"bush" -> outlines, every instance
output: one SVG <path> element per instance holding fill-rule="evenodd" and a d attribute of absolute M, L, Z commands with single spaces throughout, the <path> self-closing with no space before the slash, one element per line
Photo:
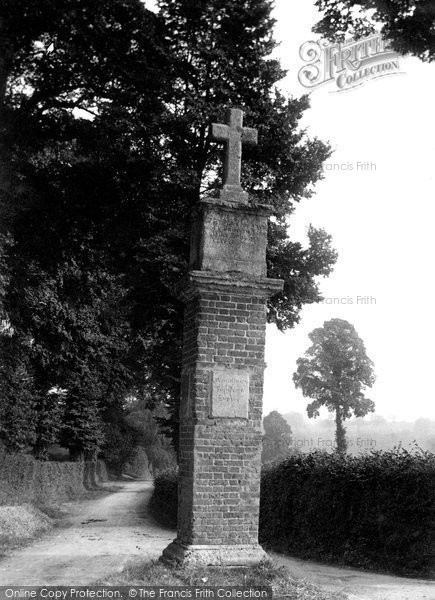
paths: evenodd
<path fill-rule="evenodd" d="M 306 558 L 330 561 L 365 568 L 383 569 L 402 574 L 427 574 L 433 564 L 435 480 L 435 454 L 419 451 L 413 453 L 398 449 L 390 452 L 376 452 L 356 457 L 317 452 L 294 455 L 280 462 L 269 463 L 262 469 L 260 512 L 260 543 Z M 175 526 L 177 519 L 177 469 L 170 469 L 156 476 L 150 506 L 153 516 L 163 524 Z"/>
<path fill-rule="evenodd" d="M 369 568 L 380 568 L 399 573 L 424 573 L 430 570 L 433 558 L 435 454 L 419 451 L 411 453 L 399 448 L 388 452 L 375 452 L 357 457 L 317 452 L 292 456 L 281 462 L 268 464 L 263 468 L 260 507 L 260 541 L 306 558 L 338 561 L 350 565 Z"/>
<path fill-rule="evenodd" d="M 150 509 L 151 513 L 156 519 L 161 524 L 168 527 L 175 527 L 177 523 L 178 497 L 178 468 L 170 468 L 158 474 L 154 480 L 154 491 L 150 503 Z"/>
<path fill-rule="evenodd" d="M 134 477 L 146 479 L 152 479 L 152 473 L 150 470 L 151 465 L 149 463 L 148 456 L 146 450 L 141 446 L 137 446 L 134 450 L 130 458 L 129 462 L 124 465 L 123 470 L 127 475 Z"/>

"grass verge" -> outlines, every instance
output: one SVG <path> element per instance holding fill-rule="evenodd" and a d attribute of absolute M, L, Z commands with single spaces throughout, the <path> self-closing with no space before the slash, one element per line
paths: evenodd
<path fill-rule="evenodd" d="M 6 555 L 9 551 L 22 546 L 30 542 L 37 537 L 48 531 L 53 525 L 53 521 L 47 514 L 30 504 L 16 506 L 0 506 L 0 556 Z"/>
<path fill-rule="evenodd" d="M 171 567 L 157 561 L 144 564 L 133 563 L 125 568 L 123 572 L 117 574 L 106 580 L 97 582 L 101 585 L 168 586 L 197 586 L 201 587 L 228 586 L 244 586 L 248 587 L 263 586 L 271 586 L 274 599 L 283 598 L 290 600 L 347 600 L 347 595 L 340 593 L 330 593 L 304 580 L 293 578 L 284 567 L 276 567 L 271 561 L 267 561 L 256 567 L 243 568 L 201 567 L 190 568 L 180 567 Z"/>

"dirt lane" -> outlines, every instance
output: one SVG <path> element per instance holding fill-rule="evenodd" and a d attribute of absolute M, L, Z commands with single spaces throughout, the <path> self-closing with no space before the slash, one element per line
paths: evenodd
<path fill-rule="evenodd" d="M 426 580 L 405 578 L 367 572 L 349 568 L 336 567 L 289 557 L 277 553 L 269 552 L 271 557 L 275 563 L 285 566 L 296 577 L 305 579 L 320 586 L 329 591 L 340 591 L 348 594 L 350 600 L 435 600 L 435 582 Z"/>
<path fill-rule="evenodd" d="M 108 485 L 114 492 L 102 498 L 71 503 L 67 505 L 73 512 L 69 527 L 54 530 L 39 541 L 26 548 L 15 551 L 8 557 L 0 561 L 0 585 L 85 585 L 122 571 L 127 562 L 158 559 L 164 549 L 175 537 L 175 531 L 163 529 L 148 513 L 147 505 L 152 492 L 152 482 L 138 481 L 126 481 Z M 435 582 L 402 578 L 365 572 L 304 561 L 271 552 L 271 557 L 275 563 L 285 566 L 294 577 L 302 578 L 321 586 L 330 591 L 341 591 L 349 594 L 349 600 L 435 600 Z"/>
<path fill-rule="evenodd" d="M 144 561 L 158 558 L 168 543 L 174 539 L 174 531 L 164 530 L 147 514 L 146 507 L 152 492 L 152 481 L 127 481 L 109 485 L 110 489 L 116 488 L 115 492 L 102 498 L 68 504 L 74 512 L 71 521 L 71 526 L 67 528 L 55 529 L 39 541 L 26 548 L 14 552 L 8 557 L 0 561 L 0 585 L 84 585 L 114 573 L 121 571 L 129 560 L 142 558 Z"/>

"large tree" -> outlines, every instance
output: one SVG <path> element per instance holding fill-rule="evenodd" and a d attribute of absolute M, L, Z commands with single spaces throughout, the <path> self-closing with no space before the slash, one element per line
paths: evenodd
<path fill-rule="evenodd" d="M 390 41 L 392 48 L 400 54 L 412 54 L 424 61 L 433 61 L 435 57 L 435 3 L 431 0 L 317 0 L 315 4 L 323 14 L 321 19 L 312 30 L 332 41 L 343 42 L 346 36 L 351 36 L 358 39 L 380 30 L 383 36 Z"/>
<path fill-rule="evenodd" d="M 353 325 L 344 320 L 335 318 L 324 323 L 323 327 L 313 330 L 309 335 L 312 345 L 306 352 L 304 357 L 297 359 L 297 370 L 292 377 L 297 388 L 301 388 L 304 396 L 314 400 L 307 406 L 307 413 L 310 418 L 319 416 L 319 410 L 323 405 L 331 412 L 335 412 L 336 428 L 336 448 L 338 452 L 346 452 L 347 446 L 343 422 L 352 416 L 361 417 L 374 410 L 374 402 L 364 396 L 365 387 L 371 387 L 375 380 L 372 362 L 366 353 L 364 343 L 358 335 Z"/>
<path fill-rule="evenodd" d="M 218 187 L 221 173 L 221 150 L 207 139 L 208 122 L 222 119 L 227 106 L 244 108 L 248 125 L 259 127 L 260 145 L 244 153 L 243 184 L 254 200 L 273 203 L 276 218 L 269 223 L 268 276 L 284 278 L 284 292 L 268 303 L 269 318 L 283 330 L 296 324 L 302 304 L 320 300 L 317 277 L 329 275 L 337 256 L 325 231 L 309 228 L 307 249 L 287 238 L 288 221 L 297 202 L 310 196 L 331 149 L 319 140 L 309 139 L 298 123 L 309 106 L 307 97 L 287 99 L 275 89 L 284 73 L 271 54 L 274 48 L 272 1 L 160 1 L 157 16 L 146 10 L 141 0 L 43 0 L 36 4 L 28 0 L 6 0 L 0 7 L 2 58 L 0 73 L 2 81 L 0 148 L 3 157 L 2 198 L 3 230 L 13 234 L 13 251 L 6 252 L 9 281 L 5 280 L 4 307 L 21 351 L 25 348 L 40 408 L 56 417 L 60 405 L 64 411 L 63 437 L 77 454 L 79 441 L 87 437 L 82 449 L 90 453 L 101 444 L 101 420 L 115 419 L 114 405 L 130 391 L 152 403 L 164 402 L 172 409 L 171 428 L 176 432 L 181 354 L 182 308 L 176 285 L 187 270 L 191 208 L 201 195 Z M 43 442 L 56 434 L 45 418 L 39 428 Z M 46 400 L 52 387 L 67 390 L 59 402 Z"/>
<path fill-rule="evenodd" d="M 183 263 L 172 261 L 173 269 L 164 271 L 166 288 L 172 289 L 186 266 L 190 209 L 203 194 L 210 193 L 221 184 L 222 168 L 222 149 L 209 141 L 207 130 L 210 122 L 221 122 L 228 107 L 239 107 L 244 110 L 246 124 L 259 130 L 259 145 L 244 150 L 242 184 L 254 201 L 273 204 L 275 217 L 269 224 L 268 253 L 268 276 L 284 279 L 284 291 L 268 302 L 268 319 L 283 330 L 296 324 L 303 304 L 320 300 L 317 276 L 328 276 L 336 259 L 330 238 L 324 231 L 310 228 L 308 249 L 290 240 L 287 233 L 288 221 L 298 202 L 312 195 L 314 184 L 321 176 L 321 165 L 330 154 L 329 146 L 316 139 L 309 139 L 298 123 L 309 106 L 308 96 L 297 99 L 284 97 L 278 90 L 278 84 L 285 74 L 278 61 L 271 56 L 276 44 L 273 38 L 274 21 L 271 15 L 273 4 L 271 0 L 216 0 L 193 2 L 189 0 L 159 0 L 157 5 L 166 25 L 169 45 L 175 60 L 175 82 L 173 99 L 168 106 L 166 147 L 170 174 L 164 196 L 168 209 L 186 227 L 182 236 L 180 228 L 176 229 L 180 245 L 171 244 L 176 250 L 183 249 L 184 259 Z M 167 310 L 167 316 L 156 340 L 153 379 L 162 383 L 171 399 L 177 398 L 179 386 L 181 312 L 169 295 L 161 294 L 160 311 Z M 175 401 L 173 413 L 177 410 Z"/>
<path fill-rule="evenodd" d="M 60 434 L 75 455 L 97 452 L 102 440 L 102 420 L 120 402 L 131 385 L 136 360 L 132 348 L 137 337 L 132 331 L 128 299 L 130 286 L 125 267 L 129 243 L 155 226 L 146 203 L 160 173 L 158 116 L 162 114 L 167 62 L 160 21 L 137 0 L 87 1 L 80 0 L 3 2 L 0 7 L 1 51 L 0 87 L 1 215 L 2 247 L 9 246 L 10 251 L 0 253 L 9 277 L 0 281 L 4 319 L 12 324 L 13 345 L 4 337 L 2 342 L 15 352 L 15 365 L 11 355 L 9 381 L 15 381 L 16 393 L 25 396 L 29 378 L 23 375 L 21 354 L 27 354 L 26 363 L 31 372 L 38 417 L 34 422 L 35 452 L 42 457 L 48 444 Z M 17 401 L 11 393 L 4 400 L 11 413 Z M 65 397 L 52 393 L 58 386 L 66 391 Z"/>

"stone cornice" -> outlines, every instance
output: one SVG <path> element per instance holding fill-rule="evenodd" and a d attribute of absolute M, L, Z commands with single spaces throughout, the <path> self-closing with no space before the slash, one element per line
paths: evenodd
<path fill-rule="evenodd" d="M 189 272 L 181 286 L 181 294 L 184 301 L 187 301 L 202 291 L 219 291 L 224 293 L 233 292 L 246 292 L 262 298 L 271 296 L 282 291 L 284 283 L 282 280 L 263 277 L 247 277 L 239 273 L 226 273 L 194 270 Z"/>

